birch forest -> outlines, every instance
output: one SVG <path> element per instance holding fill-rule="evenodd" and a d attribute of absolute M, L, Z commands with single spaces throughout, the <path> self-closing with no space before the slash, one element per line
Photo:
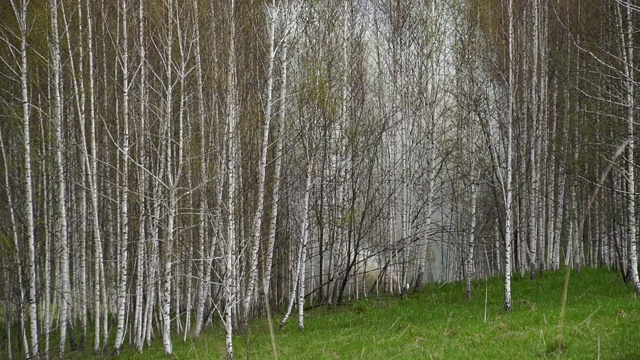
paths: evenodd
<path fill-rule="evenodd" d="M 143 350 L 157 340 L 170 355 L 174 343 L 216 328 L 226 335 L 227 358 L 234 358 L 233 334 L 244 332 L 250 322 L 269 313 L 283 326 L 305 327 L 305 310 L 313 306 L 335 306 L 365 297 L 405 296 L 428 283 L 467 282 L 461 298 L 476 296 L 470 280 L 498 276 L 505 280 L 504 310 L 511 311 L 511 276 L 537 278 L 552 270 L 610 267 L 620 272 L 620 286 L 630 281 L 640 295 L 637 252 L 638 218 L 636 171 L 640 162 L 635 148 L 640 72 L 640 3 L 635 0 L 217 0 L 4 0 L 0 5 L 0 358 L 55 358 L 80 347 L 109 355 L 128 346 Z"/>

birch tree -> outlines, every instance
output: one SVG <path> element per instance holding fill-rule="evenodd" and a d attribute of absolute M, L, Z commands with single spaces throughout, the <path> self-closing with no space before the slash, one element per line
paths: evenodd
<path fill-rule="evenodd" d="M 51 37 L 50 51 L 53 62 L 52 66 L 54 102 L 53 113 L 53 125 L 55 129 L 55 147 L 58 189 L 58 214 L 59 218 L 57 228 L 58 250 L 60 254 L 60 303 L 59 323 L 60 327 L 60 355 L 64 354 L 67 337 L 67 328 L 70 317 L 71 296 L 69 266 L 69 253 L 66 203 L 67 199 L 63 149 L 64 144 L 63 133 L 63 109 L 64 103 L 62 91 L 62 72 L 60 42 L 58 22 L 58 0 L 53 0 L 50 7 L 51 25 L 52 32 Z"/>
<path fill-rule="evenodd" d="M 160 146 L 166 148 L 163 153 L 166 158 L 167 189 L 169 193 L 166 235 L 163 244 L 162 289 L 160 297 L 161 301 L 162 327 L 162 340 L 165 353 L 169 354 L 174 353 L 171 338 L 171 298 L 174 226 L 176 208 L 177 204 L 175 176 L 173 166 L 173 158 L 171 130 L 171 125 L 173 118 L 173 95 L 174 84 L 173 75 L 174 65 L 173 61 L 174 23 L 174 5 L 173 0 L 167 0 L 165 4 L 167 19 L 166 27 L 167 31 L 164 47 L 164 67 L 165 73 L 164 84 L 163 134 L 166 138 Z"/>
<path fill-rule="evenodd" d="M 231 0 L 229 7 L 229 47 L 227 87 L 227 119 L 226 130 L 227 152 L 226 156 L 227 186 L 227 209 L 228 213 L 227 222 L 225 257 L 224 293 L 225 291 L 224 312 L 225 336 L 227 355 L 227 359 L 231 360 L 234 356 L 233 345 L 233 332 L 237 290 L 236 265 L 236 193 L 238 177 L 238 153 L 237 128 L 239 113 L 236 53 L 236 23 L 235 0 Z"/>
<path fill-rule="evenodd" d="M 198 291 L 196 301 L 196 321 L 194 329 L 195 336 L 199 337 L 202 331 L 204 319 L 205 303 L 207 297 L 209 286 L 209 282 L 205 275 L 211 265 L 207 258 L 207 252 L 205 248 L 205 238 L 212 235 L 207 232 L 207 218 L 208 204 L 205 189 L 206 189 L 208 164 L 207 163 L 206 149 L 207 145 L 204 85 L 204 79 L 201 49 L 199 9 L 198 4 L 198 0 L 193 1 L 194 24 L 195 60 L 197 87 L 197 97 L 199 128 L 201 133 L 200 170 L 201 193 L 199 203 L 198 226 L 199 248 L 198 277 Z"/>
<path fill-rule="evenodd" d="M 308 154 L 308 163 L 306 171 L 306 175 L 302 213 L 301 230 L 300 253 L 300 258 L 298 262 L 298 269 L 299 273 L 298 278 L 298 299 L 297 303 L 298 309 L 298 330 L 304 330 L 305 285 L 306 268 L 305 266 L 307 255 L 307 246 L 310 234 L 309 224 L 310 196 L 312 189 L 313 167 L 313 160 L 310 154 Z"/>
<path fill-rule="evenodd" d="M 508 101 L 508 108 L 506 129 L 507 133 L 506 164 L 506 172 L 503 185 L 504 187 L 503 191 L 505 208 L 505 229 L 504 233 L 505 243 L 505 292 L 504 307 L 505 311 L 510 312 L 512 308 L 511 284 L 512 266 L 512 230 L 513 226 L 512 219 L 512 202 L 513 196 L 512 189 L 513 167 L 512 163 L 513 147 L 513 117 L 515 97 L 514 70 L 514 32 L 513 9 L 513 0 L 508 0 L 508 90 L 509 94 Z"/>
<path fill-rule="evenodd" d="M 477 166 L 474 154 L 476 152 L 475 143 L 476 136 L 475 135 L 476 129 L 471 123 L 469 128 L 472 133 L 469 144 L 470 170 L 470 227 L 467 245 L 465 248 L 465 269 L 466 289 L 467 299 L 472 300 L 472 281 L 475 272 L 474 259 L 474 253 L 477 235 L 478 209 L 477 203 L 478 197 L 478 191 Z"/>
<path fill-rule="evenodd" d="M 540 42 L 540 7 L 539 0 L 534 0 L 532 10 L 534 19 L 532 32 L 533 34 L 532 57 L 531 91 L 532 109 L 530 125 L 531 129 L 529 155 L 529 163 L 531 175 L 530 177 L 529 192 L 528 236 L 529 240 L 528 246 L 530 279 L 534 279 L 536 270 L 537 258 L 539 216 L 540 214 L 538 210 L 540 201 L 538 191 L 540 174 L 538 158 L 540 137 L 539 128 L 540 126 L 539 113 L 541 103 L 540 90 L 538 86 L 538 66 Z"/>
<path fill-rule="evenodd" d="M 129 9 L 127 0 L 122 0 L 119 9 L 121 13 L 122 24 L 121 25 L 122 30 L 121 41 L 118 45 L 119 55 L 122 73 L 122 141 L 120 150 L 122 158 L 122 172 L 120 216 L 121 218 L 121 238 L 118 246 L 120 255 L 119 274 L 116 335 L 114 349 L 118 354 L 124 341 L 126 308 L 127 303 L 128 267 L 128 246 L 129 226 L 128 203 L 129 189 L 128 185 L 129 179 L 129 95 L 130 80 L 129 78 L 128 23 Z"/>
<path fill-rule="evenodd" d="M 37 359 L 40 355 L 39 348 L 38 316 L 37 279 L 35 245 L 35 230 L 34 207 L 32 161 L 31 156 L 32 151 L 30 130 L 31 126 L 31 103 L 29 83 L 28 43 L 27 39 L 28 31 L 28 11 L 29 1 L 25 0 L 19 1 L 11 0 L 11 5 L 18 25 L 20 42 L 19 53 L 20 58 L 19 73 L 22 109 L 22 128 L 24 159 L 24 179 L 26 230 L 26 238 L 28 250 L 27 265 L 28 290 L 30 342 L 28 353 L 32 357 Z"/>
<path fill-rule="evenodd" d="M 134 333 L 134 344 L 139 351 L 141 351 L 144 343 L 144 314 L 143 310 L 144 304 L 145 255 L 147 242 L 146 238 L 147 234 L 147 214 L 145 194 L 147 190 L 147 176 L 146 172 L 147 166 L 146 142 L 147 104 L 149 100 L 147 92 L 147 65 L 146 36 L 145 4 L 145 0 L 140 0 L 138 6 L 138 48 L 140 63 L 139 86 L 140 107 L 139 112 L 139 130 L 140 128 L 138 158 L 139 164 L 138 195 L 140 198 L 141 216 L 139 228 L 139 240 L 136 257 L 136 298 L 133 329 Z"/>
<path fill-rule="evenodd" d="M 93 298 L 94 302 L 93 306 L 95 326 L 94 327 L 94 351 L 99 353 L 101 346 L 101 329 L 103 334 L 107 334 L 108 314 L 106 302 L 106 293 L 104 290 L 104 281 L 102 243 L 98 186 L 98 173 L 97 126 L 95 77 L 96 69 L 95 65 L 94 40 L 94 15 L 90 0 L 86 0 L 87 27 L 87 49 L 89 81 L 88 95 L 89 105 L 89 138 L 88 140 L 83 136 L 85 144 L 89 140 L 90 154 L 86 155 L 89 162 L 88 170 L 89 174 L 89 189 L 91 201 L 92 225 L 94 241 L 94 267 L 93 271 L 94 285 Z M 101 323 L 101 315 L 105 319 Z M 104 337 L 105 343 L 108 339 Z"/>

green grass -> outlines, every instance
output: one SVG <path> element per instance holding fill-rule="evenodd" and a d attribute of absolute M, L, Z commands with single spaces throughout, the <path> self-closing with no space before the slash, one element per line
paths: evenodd
<path fill-rule="evenodd" d="M 464 284 L 433 285 L 405 299 L 390 298 L 362 300 L 353 304 L 331 309 L 317 308 L 306 312 L 305 331 L 297 331 L 297 317 L 292 317 L 289 324 L 275 334 L 278 359 L 546 359 L 640 359 L 640 304 L 633 294 L 633 287 L 623 284 L 618 273 L 606 270 L 584 269 L 580 274 L 572 273 L 566 314 L 564 351 L 560 353 L 554 347 L 561 301 L 564 272 L 549 273 L 535 280 L 515 278 L 513 282 L 513 311 L 507 314 L 503 310 L 502 278 L 474 282 L 474 300 L 465 300 Z M 120 357 L 130 359 L 215 359 L 225 357 L 224 335 L 220 329 L 212 329 L 196 341 L 174 340 L 175 355 L 170 357 L 163 355 L 160 343 L 139 354 L 127 347 Z M 267 320 L 260 320 L 251 324 L 246 333 L 235 338 L 236 359 L 271 359 L 273 355 Z M 485 283 L 488 289 L 487 322 L 484 322 Z M 282 315 L 277 314 L 273 319 L 275 329 Z M 71 358 L 82 358 L 83 353 L 73 354 Z"/>

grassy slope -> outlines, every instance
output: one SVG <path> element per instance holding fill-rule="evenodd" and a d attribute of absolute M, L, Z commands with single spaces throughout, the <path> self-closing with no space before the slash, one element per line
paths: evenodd
<path fill-rule="evenodd" d="M 550 273 L 534 281 L 515 278 L 513 285 L 513 312 L 507 315 L 502 308 L 502 279 L 475 282 L 475 299 L 466 302 L 462 283 L 427 287 L 420 293 L 403 300 L 394 298 L 370 299 L 336 309 L 315 309 L 307 312 L 304 332 L 297 331 L 297 319 L 292 317 L 291 322 L 281 331 L 276 331 L 276 342 L 280 359 L 497 359 L 596 359 L 600 353 L 600 359 L 640 359 L 640 303 L 633 294 L 633 287 L 622 284 L 619 273 L 605 270 L 584 269 L 580 274 L 572 273 L 568 302 L 565 336 L 566 340 L 565 352 L 561 355 L 552 351 L 558 320 L 564 272 Z M 198 342 L 175 340 L 175 359 L 208 359 L 224 357 L 224 336 L 220 330 L 210 330 Z M 246 334 L 235 338 L 237 358 L 268 359 L 273 357 L 267 321 L 254 322 Z M 122 358 L 165 359 L 160 343 L 140 355 L 126 348 Z M 487 323 L 483 322 L 485 283 L 488 289 Z M 274 322 L 277 330 L 278 315 Z"/>

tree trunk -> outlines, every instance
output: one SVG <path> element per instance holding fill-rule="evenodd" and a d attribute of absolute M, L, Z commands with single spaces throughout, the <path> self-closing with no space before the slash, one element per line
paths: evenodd
<path fill-rule="evenodd" d="M 270 295 L 272 269 L 274 250 L 277 228 L 278 210 L 279 206 L 282 165 L 283 142 L 285 133 L 285 125 L 287 110 L 287 99 L 288 91 L 287 87 L 288 53 L 288 40 L 290 29 L 287 15 L 288 9 L 288 1 L 285 1 L 285 12 L 284 14 L 286 30 L 282 42 L 282 50 L 280 55 L 281 67 L 281 79 L 279 100 L 280 104 L 278 123 L 278 130 L 276 135 L 274 173 L 273 178 L 271 208 L 271 216 L 269 226 L 268 241 L 266 253 L 266 261 L 263 281 L 264 293 L 265 299 Z"/>
<path fill-rule="evenodd" d="M 91 0 L 86 0 L 87 26 L 87 38 L 89 71 L 89 110 L 90 132 L 89 137 L 91 153 L 85 148 L 85 157 L 88 162 L 89 182 L 89 190 L 91 206 L 91 215 L 94 243 L 94 264 L 93 275 L 94 279 L 93 304 L 95 326 L 94 327 L 94 350 L 97 354 L 100 350 L 101 342 L 100 334 L 101 326 L 101 310 L 102 304 L 101 281 L 102 243 L 100 223 L 98 199 L 98 185 L 97 166 L 98 160 L 96 142 L 96 113 L 95 106 L 96 102 L 95 89 L 95 68 L 94 64 L 93 37 L 94 28 L 93 23 L 93 15 L 91 5 Z M 87 142 L 86 138 L 83 134 L 83 145 Z"/>
<path fill-rule="evenodd" d="M 31 106 L 29 94 L 28 59 L 28 50 L 27 36 L 29 31 L 28 26 L 28 1 L 24 0 L 18 4 L 12 3 L 16 19 L 20 29 L 20 71 L 19 71 L 21 86 L 23 144 L 24 148 L 24 166 L 25 216 L 27 224 L 26 233 L 28 247 L 27 268 L 27 277 L 29 281 L 28 300 L 30 335 L 31 344 L 27 351 L 34 360 L 39 357 L 39 345 L 37 300 L 37 279 L 35 249 L 35 230 L 33 184 L 30 128 Z"/>
<path fill-rule="evenodd" d="M 140 107 L 139 120 L 138 159 L 139 163 L 138 176 L 138 195 L 140 199 L 140 211 L 139 238 L 136 256 L 136 282 L 135 291 L 136 297 L 134 316 L 134 346 L 141 352 L 144 344 L 144 303 L 145 255 L 147 251 L 147 206 L 146 193 L 148 184 L 147 181 L 147 174 L 146 135 L 147 104 L 148 100 L 147 89 L 147 66 L 146 43 L 145 13 L 144 0 L 140 0 L 138 8 L 138 46 L 140 66 L 139 85 Z"/>
<path fill-rule="evenodd" d="M 198 232 L 199 249 L 197 266 L 198 272 L 197 278 L 198 288 L 196 295 L 196 313 L 194 331 L 195 337 L 199 337 L 202 331 L 204 319 L 204 310 L 208 292 L 209 285 L 205 275 L 208 271 L 207 269 L 211 266 L 207 259 L 206 242 L 206 238 L 209 234 L 207 230 L 206 215 L 208 210 L 206 189 L 208 164 L 206 154 L 208 145 L 206 139 L 205 106 L 204 87 L 200 39 L 200 34 L 198 0 L 193 0 L 194 12 L 194 31 L 197 90 L 198 118 L 201 136 L 200 145 L 200 183 L 202 188 L 199 195 Z"/>
<path fill-rule="evenodd" d="M 119 270 L 118 298 L 117 307 L 117 328 L 114 347 L 116 353 L 119 353 L 124 341 L 125 327 L 125 312 L 127 307 L 128 259 L 128 240 L 129 226 L 128 203 L 129 189 L 128 185 L 129 179 L 129 102 L 129 70 L 128 65 L 129 61 L 128 48 L 128 16 L 129 9 L 127 0 L 122 0 L 120 6 L 122 25 L 122 30 L 121 43 L 119 44 L 119 55 L 122 72 L 122 117 L 123 121 L 122 126 L 122 141 L 120 150 L 122 158 L 122 173 L 120 214 L 121 220 L 121 236 L 118 245 L 120 257 Z"/>
<path fill-rule="evenodd" d="M 505 292 L 504 307 L 505 311 L 510 312 L 512 308 L 511 289 L 512 263 L 512 215 L 513 211 L 512 206 L 512 183 L 513 171 L 512 167 L 513 139 L 513 117 L 515 97 L 514 73 L 514 40 L 513 17 L 513 0 L 509 0 L 508 5 L 508 15 L 509 27 L 508 31 L 509 53 L 509 70 L 508 82 L 509 90 L 509 102 L 507 118 L 507 133 L 506 166 L 507 167 L 504 187 L 505 205 Z"/>
<path fill-rule="evenodd" d="M 538 211 L 539 197 L 538 193 L 539 181 L 538 155 L 538 145 L 540 142 L 539 126 L 540 122 L 539 118 L 539 110 L 541 101 L 540 92 L 538 86 L 538 66 L 540 35 L 539 6 L 539 0 L 534 0 L 533 5 L 533 42 L 531 88 L 532 92 L 531 97 L 532 116 L 531 117 L 530 156 L 529 160 L 531 173 L 529 188 L 529 202 L 528 231 L 529 242 L 528 246 L 529 260 L 528 268 L 531 279 L 535 279 L 537 258 L 539 215 Z"/>
<path fill-rule="evenodd" d="M 62 114 L 64 102 L 62 96 L 62 75 L 61 54 L 59 41 L 58 20 L 58 0 L 53 0 L 50 9 L 52 32 L 52 37 L 50 45 L 51 56 L 53 57 L 53 80 L 54 100 L 53 119 L 55 131 L 55 162 L 57 170 L 58 199 L 58 222 L 57 226 L 58 242 L 57 250 L 60 255 L 60 306 L 59 316 L 60 338 L 59 354 L 64 355 L 67 338 L 67 333 L 71 303 L 71 299 L 68 236 L 66 202 L 67 202 L 66 189 L 66 182 L 63 153 L 63 132 Z"/>
<path fill-rule="evenodd" d="M 236 53 L 236 29 L 235 0 L 231 0 L 229 14 L 229 43 L 227 104 L 228 118 L 226 139 L 228 143 L 227 150 L 227 162 L 226 166 L 228 183 L 227 206 L 228 216 L 226 237 L 224 286 L 225 294 L 224 318 L 226 339 L 227 360 L 232 360 L 234 356 L 233 345 L 233 335 L 234 321 L 237 291 L 236 264 L 236 194 L 238 182 L 238 163 L 239 144 L 237 140 L 237 127 L 239 114 Z"/>
<path fill-rule="evenodd" d="M 301 229 L 301 248 L 298 269 L 299 273 L 298 278 L 298 312 L 299 318 L 298 327 L 299 331 L 304 329 L 304 311 L 305 289 L 305 276 L 306 270 L 305 266 L 307 251 L 307 243 L 309 239 L 309 222 L 310 200 L 310 194 L 312 189 L 313 163 L 313 159 L 308 160 L 305 191 L 304 198 Z"/>
<path fill-rule="evenodd" d="M 475 169 L 476 165 L 473 156 L 475 149 L 475 135 L 472 135 L 472 139 L 470 142 L 471 152 L 470 150 L 471 162 L 471 168 L 470 173 L 471 178 L 470 191 L 471 203 L 470 208 L 471 218 L 470 231 L 468 245 L 465 250 L 466 254 L 465 264 L 466 290 L 466 295 L 468 300 L 472 300 L 472 280 L 474 276 L 474 251 L 476 235 L 477 219 L 477 199 L 478 195 Z"/>

